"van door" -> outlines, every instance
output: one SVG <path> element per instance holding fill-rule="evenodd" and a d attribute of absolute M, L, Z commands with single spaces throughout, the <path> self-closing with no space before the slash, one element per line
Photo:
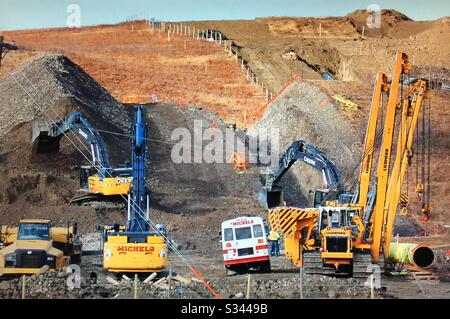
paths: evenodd
<path fill-rule="evenodd" d="M 235 228 L 235 233 L 237 253 L 237 258 L 246 258 L 255 254 L 255 241 L 253 237 L 252 230 L 252 225 L 247 225 Z"/>
<path fill-rule="evenodd" d="M 262 256 L 269 255 L 268 250 L 267 234 L 266 233 L 263 224 L 259 224 L 257 223 L 252 226 L 254 240 L 255 248 L 255 254 L 258 256 Z"/>
<path fill-rule="evenodd" d="M 224 258 L 225 261 L 232 259 L 236 256 L 236 245 L 234 233 L 232 228 L 231 225 L 227 225 L 222 227 L 222 246 Z"/>

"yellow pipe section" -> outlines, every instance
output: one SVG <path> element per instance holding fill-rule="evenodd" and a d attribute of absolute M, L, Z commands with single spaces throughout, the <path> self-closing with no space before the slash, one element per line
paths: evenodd
<path fill-rule="evenodd" d="M 404 243 L 390 243 L 390 250 L 389 259 L 401 263 L 409 264 L 421 268 L 427 268 L 431 266 L 434 262 L 435 256 L 433 251 L 429 247 L 421 245 L 416 244 Z"/>

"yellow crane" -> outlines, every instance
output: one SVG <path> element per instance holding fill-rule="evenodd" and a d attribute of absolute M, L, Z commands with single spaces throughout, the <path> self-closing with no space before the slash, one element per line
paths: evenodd
<path fill-rule="evenodd" d="M 366 134 L 364 151 L 357 188 L 357 195 L 351 203 L 341 203 L 337 201 L 329 201 L 316 208 L 278 207 L 269 211 L 269 219 L 272 227 L 285 235 L 285 254 L 295 265 L 317 273 L 333 273 L 340 272 L 366 276 L 368 264 L 377 263 L 384 267 L 384 258 L 389 256 L 394 221 L 401 195 L 401 188 L 412 154 L 413 138 L 422 105 L 428 93 L 428 81 L 420 79 L 409 87 L 408 91 L 401 103 L 397 102 L 402 79 L 409 71 L 411 66 L 405 53 L 397 52 L 391 83 L 388 84 L 386 74 L 377 73 Z M 389 97 L 382 129 L 377 133 L 378 116 L 382 103 L 382 94 L 388 91 Z M 382 139 L 376 171 L 376 179 L 372 178 L 373 158 L 376 138 L 382 132 Z M 395 162 L 391 161 L 394 133 L 399 122 Z M 402 121 L 395 121 L 399 113 Z M 388 173 L 392 166 L 392 172 Z"/>

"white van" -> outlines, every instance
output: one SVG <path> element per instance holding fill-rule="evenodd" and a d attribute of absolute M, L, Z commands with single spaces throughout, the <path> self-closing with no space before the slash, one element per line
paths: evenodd
<path fill-rule="evenodd" d="M 224 263 L 227 275 L 229 270 L 234 271 L 239 273 L 243 272 L 247 272 L 250 268 L 254 268 L 264 272 L 270 272 L 270 263 L 266 230 L 262 218 L 258 217 L 239 217 L 234 219 L 228 220 L 223 222 L 221 228 Z"/>

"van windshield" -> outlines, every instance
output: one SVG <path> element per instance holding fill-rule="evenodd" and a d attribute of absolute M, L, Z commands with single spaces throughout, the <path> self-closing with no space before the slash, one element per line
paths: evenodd
<path fill-rule="evenodd" d="M 18 239 L 21 240 L 49 240 L 49 228 L 48 224 L 40 223 L 27 223 L 25 224 L 20 224 L 19 229 Z"/>
<path fill-rule="evenodd" d="M 252 238 L 251 229 L 250 227 L 243 227 L 241 228 L 237 228 L 235 229 L 236 239 L 239 240 L 248 239 Z"/>

